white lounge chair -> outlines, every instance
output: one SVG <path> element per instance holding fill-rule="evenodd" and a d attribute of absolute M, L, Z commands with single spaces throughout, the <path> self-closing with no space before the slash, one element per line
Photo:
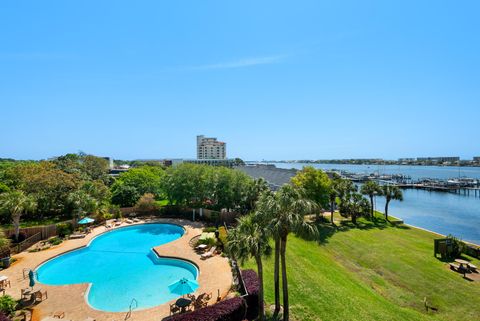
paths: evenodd
<path fill-rule="evenodd" d="M 213 246 L 209 251 L 201 255 L 201 259 L 206 259 L 212 257 L 214 255 L 216 248 L 216 246 Z"/>
<path fill-rule="evenodd" d="M 68 237 L 71 239 L 76 239 L 85 238 L 86 234 L 82 233 L 74 233 L 76 234 L 72 234 Z"/>

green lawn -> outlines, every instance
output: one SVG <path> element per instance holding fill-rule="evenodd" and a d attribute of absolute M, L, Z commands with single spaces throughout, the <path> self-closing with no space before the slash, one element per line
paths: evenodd
<path fill-rule="evenodd" d="M 380 219 L 375 224 L 362 219 L 357 227 L 347 223 L 336 229 L 326 224 L 321 226 L 320 244 L 316 241 L 308 241 L 292 236 L 288 240 L 287 259 L 290 293 L 290 300 L 292 319 L 297 320 L 417 320 L 480 320 L 480 282 L 471 282 L 463 279 L 460 275 L 449 270 L 446 264 L 433 256 L 433 240 L 435 236 L 431 233 L 401 225 L 396 227 Z M 269 305 L 274 302 L 273 291 L 273 256 L 265 261 L 265 281 L 266 300 Z M 423 303 L 424 297 L 440 312 L 426 314 Z M 254 268 L 253 262 L 247 262 L 243 268 Z M 472 259 L 473 264 L 480 266 L 479 261 Z"/>

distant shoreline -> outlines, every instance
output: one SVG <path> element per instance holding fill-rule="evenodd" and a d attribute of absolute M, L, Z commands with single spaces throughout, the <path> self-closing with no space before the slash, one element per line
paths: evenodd
<path fill-rule="evenodd" d="M 408 166 L 424 166 L 447 167 L 473 167 L 475 168 L 480 167 L 480 163 L 471 163 L 471 161 L 462 161 L 458 163 L 449 163 L 451 164 L 443 163 L 442 164 L 436 163 L 431 163 L 417 162 L 407 163 L 395 161 L 381 160 L 376 161 L 372 160 L 320 160 L 316 161 L 308 160 L 285 160 L 281 161 L 248 161 L 245 163 L 271 163 L 294 164 L 321 164 L 344 165 L 377 165 L 381 166 L 385 165 Z"/>

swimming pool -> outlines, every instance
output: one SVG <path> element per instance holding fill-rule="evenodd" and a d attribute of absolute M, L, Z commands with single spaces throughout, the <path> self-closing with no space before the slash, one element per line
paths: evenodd
<path fill-rule="evenodd" d="M 152 247 L 170 242 L 179 238 L 183 235 L 184 231 L 182 227 L 171 224 L 155 224 L 133 225 L 117 229 L 103 234 L 93 239 L 87 247 L 64 254 L 46 262 L 36 269 L 37 278 L 40 283 L 51 285 L 62 285 L 84 283 L 91 283 L 86 298 L 91 307 L 100 310 L 112 312 L 121 312 L 128 311 L 133 298 L 138 302 L 138 309 L 145 309 L 159 305 L 179 297 L 168 290 L 168 285 L 184 277 L 195 280 L 199 274 L 195 265 L 183 260 L 166 258 L 160 258 L 153 252 Z"/>

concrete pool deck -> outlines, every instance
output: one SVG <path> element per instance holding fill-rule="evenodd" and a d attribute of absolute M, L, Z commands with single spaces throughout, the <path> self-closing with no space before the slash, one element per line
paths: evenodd
<path fill-rule="evenodd" d="M 201 234 L 203 225 L 200 223 L 177 219 L 155 219 L 148 223 L 170 223 L 180 225 L 185 228 L 185 234 L 180 238 L 169 243 L 153 248 L 159 256 L 173 257 L 187 260 L 197 265 L 199 269 L 198 281 L 201 287 L 194 294 L 207 293 L 212 293 L 212 299 L 209 304 L 216 303 L 218 291 L 222 299 L 229 293 L 233 280 L 230 266 L 227 258 L 217 255 L 206 260 L 201 260 L 199 255 L 188 245 L 191 239 Z M 55 311 L 64 311 L 66 320 L 81 321 L 90 316 L 98 321 L 125 320 L 126 312 L 113 313 L 96 310 L 91 308 L 86 301 L 85 295 L 88 289 L 89 284 L 78 284 L 59 286 L 50 286 L 42 284 L 36 284 L 34 288 L 48 291 L 48 298 L 34 307 L 36 315 L 40 317 L 38 321 L 47 316 L 52 316 Z M 121 226 L 107 230 L 104 226 L 97 227 L 83 239 L 68 240 L 59 245 L 43 251 L 30 253 L 24 251 L 14 256 L 18 261 L 7 269 L 0 271 L 0 275 L 4 275 L 8 277 L 11 283 L 11 288 L 6 288 L 6 294 L 10 295 L 16 299 L 20 299 L 22 289 L 28 287 L 29 279 L 23 277 L 23 269 L 35 269 L 44 262 L 63 253 L 86 246 L 93 238 L 107 231 L 133 225 L 123 223 Z M 161 320 L 170 314 L 169 304 L 176 302 L 174 300 L 167 303 L 148 309 L 133 312 L 128 320 L 136 321 L 151 320 Z"/>

